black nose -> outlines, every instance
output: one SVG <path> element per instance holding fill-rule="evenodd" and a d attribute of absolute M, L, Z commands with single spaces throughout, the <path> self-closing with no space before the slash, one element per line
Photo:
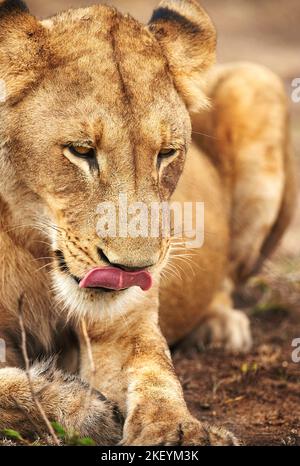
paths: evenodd
<path fill-rule="evenodd" d="M 102 249 L 98 248 L 98 255 L 102 261 L 104 261 L 107 265 L 118 268 L 125 271 L 131 272 L 144 270 L 153 266 L 155 264 L 146 264 L 145 266 L 141 267 L 128 266 L 128 265 L 116 263 L 111 262 Z"/>

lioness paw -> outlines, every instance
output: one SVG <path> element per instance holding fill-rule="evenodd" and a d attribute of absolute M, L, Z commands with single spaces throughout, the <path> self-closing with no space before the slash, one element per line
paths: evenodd
<path fill-rule="evenodd" d="M 220 428 L 208 426 L 199 422 L 195 419 L 192 418 L 186 421 L 178 422 L 173 424 L 167 421 L 165 421 L 154 423 L 144 428 L 137 437 L 131 438 L 130 434 L 123 439 L 122 445 L 133 446 L 153 446 L 157 445 L 170 446 L 238 446 L 239 442 L 232 433 Z"/>
<path fill-rule="evenodd" d="M 224 348 L 226 351 L 236 353 L 244 353 L 249 351 L 252 345 L 252 341 L 249 318 L 241 311 L 224 309 L 224 311 L 218 311 L 209 316 L 205 321 L 194 333 L 192 339 L 199 345 L 212 348 Z"/>

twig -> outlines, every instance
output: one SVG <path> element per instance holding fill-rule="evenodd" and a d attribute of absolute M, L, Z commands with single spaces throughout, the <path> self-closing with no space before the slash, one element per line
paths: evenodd
<path fill-rule="evenodd" d="M 87 348 L 87 353 L 89 364 L 90 370 L 89 385 L 89 389 L 87 395 L 84 409 L 83 420 L 84 420 L 86 412 L 88 411 L 90 404 L 91 401 L 95 378 L 96 373 L 96 369 L 94 361 L 91 343 L 88 333 L 86 323 L 84 318 L 82 318 L 81 321 L 81 325 L 83 337 Z"/>
<path fill-rule="evenodd" d="M 23 313 L 22 309 L 23 305 L 24 295 L 20 296 L 18 309 L 19 313 L 19 325 L 20 325 L 22 341 L 21 346 L 23 356 L 25 365 L 25 370 L 32 398 L 50 434 L 54 441 L 55 445 L 59 446 L 60 444 L 59 440 L 38 398 L 35 392 L 31 377 L 30 370 L 30 363 L 27 350 L 26 333 L 24 324 Z"/>
<path fill-rule="evenodd" d="M 238 397 L 225 400 L 224 402 L 225 404 L 229 404 L 237 402 L 242 400 L 246 397 L 244 396 L 238 396 Z"/>

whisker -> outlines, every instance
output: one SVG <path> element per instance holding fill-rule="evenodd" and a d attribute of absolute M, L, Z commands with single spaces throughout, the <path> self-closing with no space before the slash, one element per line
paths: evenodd
<path fill-rule="evenodd" d="M 52 263 L 48 263 L 44 265 L 43 266 L 36 270 L 35 269 L 35 273 L 37 273 L 44 269 L 45 268 L 52 265 Z"/>
<path fill-rule="evenodd" d="M 203 136 L 216 140 L 218 140 L 218 138 L 212 135 L 207 134 L 205 133 L 194 131 L 192 131 L 192 134 L 195 134 Z"/>
<path fill-rule="evenodd" d="M 43 257 L 31 259 L 30 262 L 35 262 L 43 260 L 53 260 L 53 257 L 49 257 L 51 256 L 47 257 Z"/>

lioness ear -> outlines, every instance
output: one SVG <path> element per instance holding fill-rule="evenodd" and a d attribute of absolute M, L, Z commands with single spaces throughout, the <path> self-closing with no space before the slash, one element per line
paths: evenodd
<path fill-rule="evenodd" d="M 44 28 L 29 12 L 24 2 L 19 0 L 0 0 L 0 73 L 1 95 L 1 103 L 20 98 L 21 94 L 36 80 L 41 62 L 41 50 L 43 50 L 43 44 Z"/>
<path fill-rule="evenodd" d="M 214 63 L 216 51 L 216 32 L 213 24 L 206 12 L 200 7 L 196 0 L 163 0 L 153 14 L 148 27 L 150 31 L 154 34 L 161 45 L 164 54 L 167 60 L 178 91 L 182 96 L 187 106 L 190 111 L 196 111 L 207 104 L 207 100 L 202 89 L 204 72 Z"/>

